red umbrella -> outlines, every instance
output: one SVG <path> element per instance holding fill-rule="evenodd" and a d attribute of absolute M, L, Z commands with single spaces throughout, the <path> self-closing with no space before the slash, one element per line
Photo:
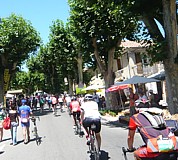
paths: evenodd
<path fill-rule="evenodd" d="M 108 91 L 106 92 L 110 92 L 124 89 L 129 88 L 130 85 L 126 84 L 122 85 L 116 86 L 112 86 L 106 90 Z"/>

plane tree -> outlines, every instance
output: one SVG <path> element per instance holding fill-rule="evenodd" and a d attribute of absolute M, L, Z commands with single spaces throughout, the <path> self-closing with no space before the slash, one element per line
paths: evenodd
<path fill-rule="evenodd" d="M 178 83 L 177 79 L 178 75 L 178 64 L 177 41 L 177 1 L 175 0 L 168 1 L 166 0 L 142 0 L 136 1 L 138 0 L 132 0 L 133 4 L 134 4 L 131 9 L 130 11 L 134 14 L 136 14 L 139 19 L 143 21 L 145 25 L 145 27 L 148 31 L 148 34 L 150 37 L 152 39 L 146 42 L 150 42 L 149 52 L 152 59 L 151 63 L 162 61 L 164 65 L 165 72 L 166 78 L 167 96 L 167 100 L 170 112 L 173 114 L 178 112 L 178 101 L 177 97 L 178 91 Z M 160 26 L 157 26 L 159 22 Z"/>
<path fill-rule="evenodd" d="M 0 24 L 0 102 L 2 102 L 4 98 L 4 94 L 7 90 L 9 85 L 10 80 L 12 77 L 21 66 L 23 64 L 24 60 L 28 59 L 29 55 L 36 52 L 36 51 L 40 44 L 41 39 L 40 38 L 39 34 L 32 25 L 30 21 L 25 20 L 23 17 L 13 14 L 6 18 L 2 18 Z"/>
<path fill-rule="evenodd" d="M 119 52 L 117 52 L 121 43 L 122 39 L 127 38 L 131 38 L 136 29 L 137 24 L 137 20 L 133 16 L 129 9 L 132 5 L 129 0 L 128 3 L 116 3 L 111 0 L 94 0 L 90 1 L 82 0 L 69 0 L 70 11 L 70 22 L 75 29 L 77 38 L 83 40 L 85 45 L 87 46 L 87 50 L 86 54 L 91 56 L 93 61 L 95 61 L 104 79 L 106 88 L 107 88 L 114 84 L 113 61 L 115 57 Z M 107 103 L 107 107 L 113 110 L 119 109 L 118 108 L 116 97 L 113 93 L 106 93 Z"/>
<path fill-rule="evenodd" d="M 37 56 L 32 58 L 31 60 L 28 64 L 29 69 L 32 71 L 32 70 L 36 70 L 41 73 L 44 73 L 45 79 L 45 86 L 44 90 L 45 90 L 49 93 L 62 93 L 66 90 L 69 90 L 69 94 L 73 94 L 73 79 L 77 80 L 78 79 L 77 68 L 77 64 L 74 40 L 70 33 L 70 29 L 68 25 L 64 26 L 64 24 L 61 20 L 57 20 L 53 22 L 53 23 L 50 27 L 49 43 L 45 46 L 41 46 L 40 50 Z M 67 84 L 65 84 L 64 79 L 67 78 Z"/>
<path fill-rule="evenodd" d="M 24 71 L 20 71 L 16 73 L 13 77 L 10 83 L 10 88 L 13 89 L 23 89 L 23 91 L 27 94 L 25 95 L 30 95 L 34 93 L 36 91 L 40 89 L 43 89 L 44 87 L 44 77 L 43 73 L 40 73 L 36 71 L 35 72 L 27 71 L 29 72 Z"/>

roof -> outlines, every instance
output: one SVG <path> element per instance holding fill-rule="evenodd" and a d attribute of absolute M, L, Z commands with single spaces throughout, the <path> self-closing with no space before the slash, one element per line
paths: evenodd
<path fill-rule="evenodd" d="M 120 46 L 127 48 L 134 47 L 143 47 L 145 46 L 140 43 L 138 43 L 134 41 L 125 40 L 123 41 L 122 41 Z"/>

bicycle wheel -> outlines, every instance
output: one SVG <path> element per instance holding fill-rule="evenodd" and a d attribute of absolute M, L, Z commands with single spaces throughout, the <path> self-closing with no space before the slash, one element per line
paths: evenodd
<path fill-rule="evenodd" d="M 39 145 L 40 145 L 41 141 L 41 139 L 38 135 L 37 133 L 35 139 L 36 140 L 36 144 Z"/>
<path fill-rule="evenodd" d="M 95 160 L 99 160 L 100 158 L 100 152 L 97 140 L 95 137 L 94 142 L 94 158 Z"/>
<path fill-rule="evenodd" d="M 95 150 L 94 141 L 94 136 L 92 134 L 90 137 L 90 150 L 91 154 L 93 154 Z"/>
<path fill-rule="evenodd" d="M 122 147 L 122 149 L 123 155 L 125 160 L 129 160 L 127 158 L 126 151 L 125 147 Z"/>
<path fill-rule="evenodd" d="M 81 130 L 81 126 L 79 120 L 77 120 L 77 133 L 80 134 Z"/>

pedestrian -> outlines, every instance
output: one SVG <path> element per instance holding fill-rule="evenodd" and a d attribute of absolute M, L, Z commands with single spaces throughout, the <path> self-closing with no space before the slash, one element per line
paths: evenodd
<path fill-rule="evenodd" d="M 98 104 L 99 107 L 99 95 L 95 92 L 97 91 L 94 91 L 93 96 L 94 101 Z"/>
<path fill-rule="evenodd" d="M 29 130 L 30 124 L 30 118 L 29 120 L 30 115 L 33 115 L 32 111 L 30 107 L 26 105 L 26 101 L 27 103 L 26 99 L 22 99 L 22 106 L 19 107 L 19 115 L 21 120 L 22 132 L 23 132 L 24 144 L 27 144 L 30 140 L 30 134 Z"/>
<path fill-rule="evenodd" d="M 101 103 L 102 105 L 101 110 L 104 110 L 106 107 L 106 103 L 105 98 L 106 97 L 102 96 Z"/>
<path fill-rule="evenodd" d="M 130 111 L 130 116 L 134 115 L 136 112 L 135 105 L 135 101 L 139 98 L 137 94 L 134 94 L 133 89 L 131 88 L 129 88 L 130 95 L 129 93 L 130 109 L 129 107 Z"/>
<path fill-rule="evenodd" d="M 3 137 L 3 120 L 4 120 L 6 116 L 4 108 L 3 109 L 1 105 L 0 110 L 0 143 L 2 141 Z"/>
<path fill-rule="evenodd" d="M 52 108 L 53 114 L 55 114 L 58 102 L 57 96 L 53 95 L 51 96 Z"/>
<path fill-rule="evenodd" d="M 159 106 L 159 102 L 157 101 L 159 101 L 159 97 L 158 94 L 154 94 L 153 91 L 154 90 L 149 90 L 149 94 L 148 98 L 150 102 L 151 107 L 158 107 Z"/>
<path fill-rule="evenodd" d="M 17 128 L 19 124 L 18 112 L 17 111 L 15 104 L 12 104 L 10 110 L 9 111 L 9 115 L 8 115 L 10 119 L 11 123 L 11 134 L 12 142 L 9 144 L 14 146 L 17 145 Z"/>

